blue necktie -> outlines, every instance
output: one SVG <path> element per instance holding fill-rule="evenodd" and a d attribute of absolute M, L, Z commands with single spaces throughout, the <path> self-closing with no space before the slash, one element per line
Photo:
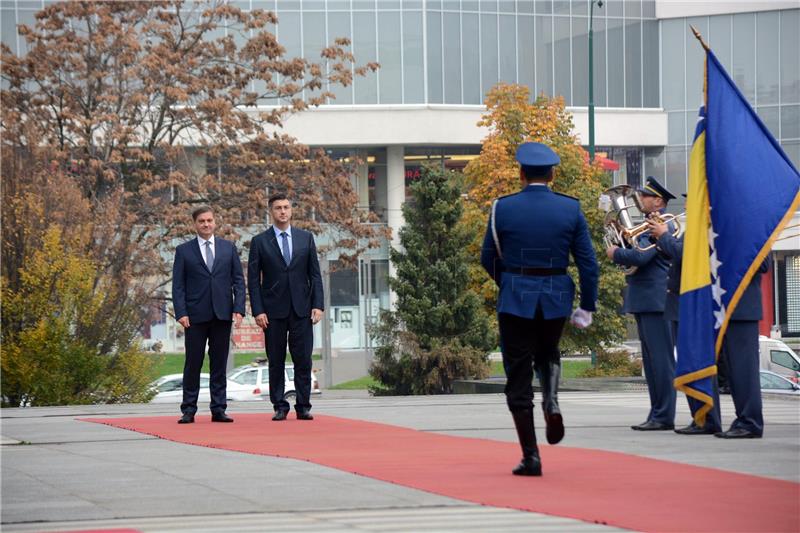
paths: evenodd
<path fill-rule="evenodd" d="M 288 267 L 291 258 L 290 255 L 288 237 L 286 232 L 281 232 L 282 242 L 282 254 L 285 262 Z"/>

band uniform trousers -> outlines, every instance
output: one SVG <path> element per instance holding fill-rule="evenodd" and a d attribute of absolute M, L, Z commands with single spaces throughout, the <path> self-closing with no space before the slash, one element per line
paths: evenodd
<path fill-rule="evenodd" d="M 641 343 L 643 365 L 649 393 L 651 407 L 647 420 L 667 425 L 674 424 L 676 393 L 674 388 L 673 379 L 675 372 L 675 362 L 672 339 L 669 325 L 662 312 L 634 313 Z"/>
<path fill-rule="evenodd" d="M 716 375 L 712 379 L 712 389 L 714 391 L 714 406 L 706 415 L 706 422 L 703 427 L 715 432 L 722 431 L 721 420 L 721 413 L 717 391 L 718 389 Z M 693 419 L 695 414 L 705 403 L 698 400 L 687 395 L 687 402 L 689 407 Z M 677 346 L 679 321 L 672 320 L 670 324 L 673 346 Z"/>
<path fill-rule="evenodd" d="M 300 317 L 292 310 L 287 318 L 276 319 L 272 318 L 265 332 L 265 340 L 269 364 L 270 394 L 270 399 L 276 411 L 290 411 L 290 404 L 282 397 L 285 389 L 285 366 L 287 342 L 294 366 L 294 383 L 296 390 L 296 407 L 297 411 L 311 409 L 310 399 L 313 343 L 313 327 L 309 317 Z"/>
<path fill-rule="evenodd" d="M 507 404 L 510 411 L 514 412 L 533 408 L 533 365 L 540 367 L 550 362 L 556 363 L 560 361 L 559 343 L 567 317 L 544 319 L 540 307 L 533 319 L 521 317 L 507 313 L 498 313 L 498 319 L 504 368 L 507 378 L 505 390 Z"/>
<path fill-rule="evenodd" d="M 203 322 L 193 322 L 185 331 L 186 355 L 183 376 L 183 400 L 181 406 L 181 413 L 195 416 L 200 387 L 200 374 L 204 358 L 206 345 L 208 344 L 210 371 L 210 409 L 213 414 L 224 414 L 227 407 L 226 396 L 226 371 L 232 321 L 215 319 Z"/>
<path fill-rule="evenodd" d="M 750 320 L 730 320 L 720 351 L 726 355 L 729 370 L 728 381 L 735 408 L 736 418 L 730 429 L 736 429 L 740 428 L 758 435 L 762 435 L 764 426 L 762 410 L 762 402 L 760 384 L 759 339 L 758 322 Z M 714 400 L 718 404 L 718 397 Z"/>

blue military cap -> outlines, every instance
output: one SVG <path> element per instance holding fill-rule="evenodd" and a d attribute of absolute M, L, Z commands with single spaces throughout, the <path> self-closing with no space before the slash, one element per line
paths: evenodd
<path fill-rule="evenodd" d="M 647 176 L 644 186 L 641 187 L 637 190 L 640 194 L 660 197 L 666 201 L 667 201 L 677 198 L 660 184 L 658 182 L 653 176 Z"/>
<path fill-rule="evenodd" d="M 541 172 L 545 172 L 551 167 L 560 164 L 560 158 L 551 148 L 544 144 L 535 142 L 527 142 L 520 145 L 516 152 L 516 160 L 524 167 L 528 168 L 532 167 Z"/>

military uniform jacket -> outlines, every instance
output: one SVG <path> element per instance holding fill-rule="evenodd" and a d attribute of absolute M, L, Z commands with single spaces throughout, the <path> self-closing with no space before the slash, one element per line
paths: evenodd
<path fill-rule="evenodd" d="M 679 304 L 682 264 L 683 250 L 683 236 L 676 238 L 667 232 L 658 239 L 656 247 L 664 256 L 670 260 L 670 266 L 668 271 L 667 288 L 664 315 L 665 320 L 679 321 Z M 731 321 L 758 321 L 762 319 L 763 313 L 760 287 L 761 283 L 761 274 L 767 272 L 772 261 L 768 257 L 762 264 L 745 290 L 736 308 L 731 316 Z"/>
<path fill-rule="evenodd" d="M 599 271 L 587 224 L 578 201 L 574 198 L 556 193 L 542 185 L 528 185 L 522 192 L 499 198 L 494 211 L 494 224 L 501 250 L 501 257 L 494 242 L 491 216 L 484 240 L 481 256 L 481 264 L 499 286 L 497 313 L 507 313 L 526 318 L 533 318 L 540 307 L 545 319 L 565 317 L 571 314 L 576 287 L 569 275 L 530 276 L 504 271 L 508 268 L 567 268 L 571 253 L 579 270 L 580 282 L 580 307 L 588 311 L 595 311 Z"/>
<path fill-rule="evenodd" d="M 671 321 L 679 321 L 679 303 L 683 248 L 683 236 L 677 238 L 668 232 L 662 235 L 658 240 L 656 244 L 656 249 L 663 254 L 663 256 L 669 260 L 670 264 L 667 275 L 665 306 L 664 311 L 664 319 Z"/>
<path fill-rule="evenodd" d="M 754 275 L 750 283 L 743 293 L 741 298 L 730 319 L 732 321 L 760 321 L 763 317 L 761 286 L 761 274 L 766 273 L 771 265 L 771 259 L 767 257 Z"/>
<path fill-rule="evenodd" d="M 613 256 L 614 263 L 628 267 L 636 266 L 637 270 L 634 274 L 626 276 L 627 283 L 622 312 L 627 313 L 664 312 L 665 307 L 667 272 L 670 262 L 654 248 L 643 252 L 636 249 L 617 248 Z M 644 247 L 651 244 L 647 233 L 639 237 L 639 244 Z"/>

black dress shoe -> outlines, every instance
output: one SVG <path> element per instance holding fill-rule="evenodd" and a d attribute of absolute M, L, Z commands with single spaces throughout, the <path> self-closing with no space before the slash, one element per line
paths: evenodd
<path fill-rule="evenodd" d="M 716 437 L 726 439 L 734 439 L 757 438 L 762 438 L 762 435 L 751 432 L 742 428 L 733 428 L 723 432 L 718 432 L 713 435 Z"/>
<path fill-rule="evenodd" d="M 313 420 L 314 418 L 312 414 L 307 410 L 303 410 L 297 412 L 296 416 L 298 420 Z"/>
<path fill-rule="evenodd" d="M 178 421 L 179 424 L 187 424 L 194 423 L 194 415 L 184 414 Z"/>
<path fill-rule="evenodd" d="M 674 424 L 663 424 L 650 420 L 635 426 L 631 426 L 632 429 L 640 431 L 655 431 L 674 430 Z"/>
<path fill-rule="evenodd" d="M 696 425 L 693 423 L 683 428 L 675 429 L 675 433 L 683 435 L 706 435 L 715 434 L 717 430 L 705 427 L 701 427 Z"/>
<path fill-rule="evenodd" d="M 211 422 L 217 422 L 230 423 L 234 422 L 234 419 L 228 416 L 224 413 L 221 413 L 217 414 L 212 414 Z"/>
<path fill-rule="evenodd" d="M 286 420 L 288 412 L 284 410 L 280 410 L 275 412 L 274 416 L 272 418 L 273 421 L 279 421 Z"/>
<path fill-rule="evenodd" d="M 542 467 L 539 455 L 537 453 L 530 456 L 524 456 L 519 464 L 512 470 L 512 474 L 520 476 L 542 476 Z"/>

